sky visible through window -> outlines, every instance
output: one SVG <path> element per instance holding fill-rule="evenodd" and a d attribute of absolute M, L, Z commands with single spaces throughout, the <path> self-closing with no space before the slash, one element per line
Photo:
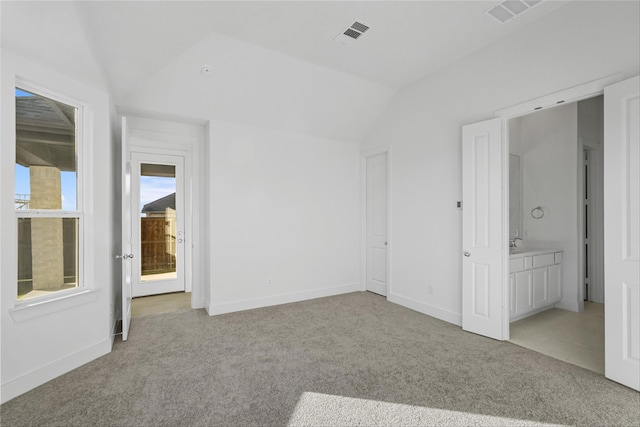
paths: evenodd
<path fill-rule="evenodd" d="M 140 209 L 144 208 L 144 205 L 176 192 L 176 179 L 173 177 L 140 176 Z"/>
<path fill-rule="evenodd" d="M 76 173 L 62 171 L 61 174 L 62 206 L 62 210 L 67 210 L 72 211 L 77 210 L 76 187 Z M 15 194 L 28 195 L 30 194 L 30 185 L 29 168 L 16 164 L 16 185 Z"/>

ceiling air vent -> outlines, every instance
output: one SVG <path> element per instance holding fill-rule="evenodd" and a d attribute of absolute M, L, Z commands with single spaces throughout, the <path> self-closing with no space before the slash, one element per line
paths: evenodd
<path fill-rule="evenodd" d="M 356 21 L 344 30 L 334 40 L 342 44 L 349 44 L 360 38 L 364 33 L 370 29 L 370 27 L 360 21 Z"/>
<path fill-rule="evenodd" d="M 350 28 L 349 28 L 345 30 L 343 34 L 354 39 L 358 39 L 363 33 L 353 30 Z"/>
<path fill-rule="evenodd" d="M 543 0 L 505 0 L 484 12 L 501 22 L 504 23 L 517 16 L 541 2 Z"/>

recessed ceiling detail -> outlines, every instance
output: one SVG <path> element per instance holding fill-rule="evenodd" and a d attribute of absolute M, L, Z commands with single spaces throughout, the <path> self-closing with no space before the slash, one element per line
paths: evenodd
<path fill-rule="evenodd" d="M 342 44 L 349 44 L 360 38 L 364 33 L 370 29 L 368 25 L 363 23 L 360 21 L 356 21 L 344 30 L 334 40 Z"/>
<path fill-rule="evenodd" d="M 541 2 L 543 0 L 505 0 L 484 12 L 502 23 L 506 22 L 526 11 Z"/>

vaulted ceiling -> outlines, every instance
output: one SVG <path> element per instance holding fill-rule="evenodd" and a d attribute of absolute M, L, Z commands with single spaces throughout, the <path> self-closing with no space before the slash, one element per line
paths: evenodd
<path fill-rule="evenodd" d="M 361 141 L 396 92 L 513 33 L 544 18 L 572 1 L 566 0 L 505 0 L 506 3 L 534 6 L 503 24 L 485 12 L 498 4 L 500 0 L 448 1 L 42 1 L 4 1 L 0 2 L 2 46 L 94 87 L 105 87 L 118 107 L 127 106 L 168 114 L 180 114 L 185 116 L 239 122 L 347 141 Z M 343 44 L 333 40 L 355 21 L 363 22 L 371 28 L 353 43 Z M 202 64 L 212 65 L 217 74 L 206 81 L 199 75 Z M 183 102 L 180 107 L 167 108 L 178 98 Z"/>
<path fill-rule="evenodd" d="M 568 2 L 564 1 L 544 1 L 504 24 L 484 13 L 499 1 L 469 1 L 136 1 L 97 1 L 77 2 L 76 7 L 83 22 L 98 61 L 105 71 L 107 79 L 116 96 L 123 96 L 146 77 L 209 33 L 214 32 L 271 49 L 395 89 L 401 88 L 548 14 Z M 333 39 L 355 20 L 361 20 L 372 28 L 356 42 L 343 46 Z"/>

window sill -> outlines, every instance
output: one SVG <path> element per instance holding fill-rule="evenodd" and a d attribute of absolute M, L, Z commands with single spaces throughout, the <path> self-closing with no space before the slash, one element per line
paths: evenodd
<path fill-rule="evenodd" d="M 17 302 L 14 308 L 10 309 L 9 312 L 14 322 L 21 322 L 58 312 L 94 301 L 98 295 L 98 290 L 90 289 L 75 289 L 66 293 L 42 299 L 36 298 L 32 300 Z"/>

